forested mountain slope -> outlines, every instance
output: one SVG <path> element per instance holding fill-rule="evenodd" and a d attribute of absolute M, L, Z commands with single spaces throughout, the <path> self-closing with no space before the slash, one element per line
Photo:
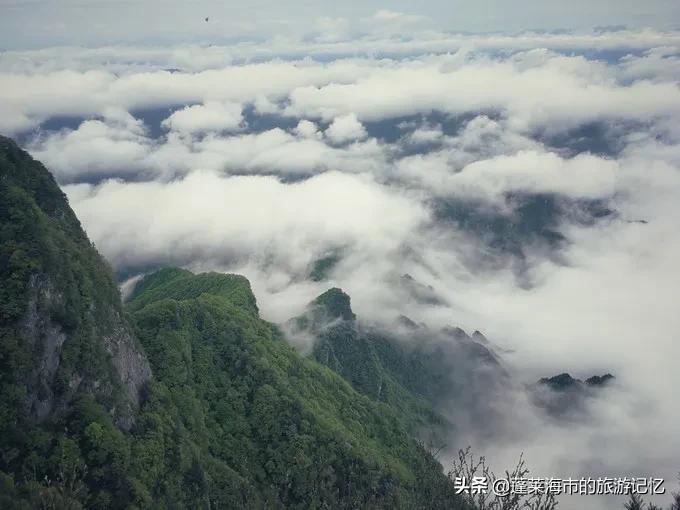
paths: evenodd
<path fill-rule="evenodd" d="M 141 280 L 124 311 L 110 270 L 86 237 L 65 198 L 46 169 L 4 137 L 0 141 L 0 437 L 0 508 L 463 508 L 442 468 L 416 441 L 397 408 L 358 392 L 336 372 L 300 355 L 286 343 L 278 328 L 259 318 L 256 302 L 245 277 L 212 273 L 197 275 L 178 269 L 164 269 Z"/>
<path fill-rule="evenodd" d="M 95 394 L 120 422 L 128 421 L 138 402 L 138 392 L 150 375 L 148 364 L 138 349 L 123 318 L 118 292 L 111 270 L 90 243 L 62 193 L 49 172 L 8 139 L 0 137 L 0 304 L 0 334 L 2 338 L 2 355 L 0 359 L 0 395 L 4 410 L 0 426 L 5 432 L 25 419 L 43 420 L 68 406 L 78 394 Z"/>
<path fill-rule="evenodd" d="M 434 441 L 440 445 L 457 425 L 450 418 L 462 411 L 468 415 L 492 416 L 493 401 L 502 386 L 508 383 L 508 377 L 485 337 L 479 331 L 470 336 L 459 328 L 451 327 L 435 330 L 402 316 L 390 325 L 367 324 L 358 319 L 350 305 L 350 296 L 338 288 L 332 288 L 313 300 L 302 315 L 290 320 L 286 326 L 291 336 L 306 335 L 313 338 L 310 357 L 334 370 L 351 383 L 357 391 L 397 409 L 412 431 L 427 443 Z"/>

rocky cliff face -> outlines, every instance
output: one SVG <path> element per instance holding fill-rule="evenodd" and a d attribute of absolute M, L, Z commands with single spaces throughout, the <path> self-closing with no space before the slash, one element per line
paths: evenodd
<path fill-rule="evenodd" d="M 66 339 L 66 335 L 60 325 L 53 322 L 45 310 L 56 301 L 63 298 L 52 286 L 47 278 L 41 278 L 37 275 L 31 275 L 29 282 L 29 300 L 25 316 L 21 322 L 20 333 L 22 340 L 27 343 L 35 354 L 34 367 L 26 381 L 27 391 L 26 404 L 32 417 L 40 421 L 47 417 L 54 407 L 54 396 L 51 389 L 59 365 L 61 349 Z"/>
<path fill-rule="evenodd" d="M 123 428 L 130 426 L 134 409 L 138 408 L 140 391 L 151 375 L 148 362 L 137 346 L 124 319 L 118 291 L 110 269 L 89 241 L 55 181 L 46 169 L 8 139 L 0 137 L 0 312 L 0 390 L 2 397 L 15 404 L 16 419 L 41 422 L 55 413 L 64 412 L 78 395 L 91 394 L 101 401 Z"/>

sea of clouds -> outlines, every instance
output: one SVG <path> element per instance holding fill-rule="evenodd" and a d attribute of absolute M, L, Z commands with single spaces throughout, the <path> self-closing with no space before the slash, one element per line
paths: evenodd
<path fill-rule="evenodd" d="M 453 449 L 471 444 L 498 466 L 509 466 L 522 450 L 536 476 L 664 476 L 670 491 L 680 464 L 680 409 L 674 392 L 679 386 L 680 284 L 680 32 L 648 30 L 462 35 L 427 30 L 405 38 L 379 26 L 416 27 L 422 20 L 382 10 L 371 19 L 372 35 L 349 36 L 338 19 L 308 38 L 216 45 L 65 47 L 0 52 L 0 133 L 14 137 L 53 172 L 92 240 L 125 281 L 163 265 L 244 273 L 251 281 L 264 318 L 279 323 L 301 312 L 305 304 L 332 285 L 349 292 L 354 310 L 362 320 L 390 325 L 400 313 L 435 328 L 453 325 L 482 332 L 493 342 L 518 386 L 565 371 L 579 378 L 611 371 L 618 382 L 593 408 L 588 420 L 566 425 L 543 420 L 516 394 L 496 437 L 477 437 L 474 428 L 451 439 Z M 515 226 L 526 197 L 543 197 L 559 205 L 545 221 L 558 242 L 546 241 L 543 226 L 494 238 L 487 228 L 463 223 L 470 211 Z M 435 304 L 414 298 L 398 281 L 406 273 L 440 297 Z M 324 282 L 309 280 L 315 261 L 329 256 L 338 259 Z M 578 507 L 607 507 L 599 498 L 584 498 Z M 588 203 L 608 213 L 589 216 Z"/>

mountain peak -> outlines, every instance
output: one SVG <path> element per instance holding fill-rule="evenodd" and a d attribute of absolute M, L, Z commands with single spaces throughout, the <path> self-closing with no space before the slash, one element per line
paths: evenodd
<path fill-rule="evenodd" d="M 562 390 L 570 388 L 575 386 L 581 383 L 578 379 L 574 379 L 569 373 L 564 373 L 548 378 L 544 378 L 540 379 L 539 383 L 544 384 L 550 387 L 555 390 Z"/>
<path fill-rule="evenodd" d="M 317 308 L 323 310 L 325 317 L 331 320 L 340 319 L 348 321 L 354 321 L 356 317 L 351 308 L 350 296 L 339 288 L 335 287 L 328 290 L 319 296 L 310 304 L 312 308 Z"/>
<path fill-rule="evenodd" d="M 611 374 L 595 375 L 585 380 L 574 378 L 569 373 L 563 373 L 552 377 L 540 379 L 537 383 L 531 386 L 534 404 L 546 411 L 548 415 L 561 420 L 566 419 L 580 419 L 588 415 L 588 409 L 585 404 L 588 399 L 597 397 L 605 386 L 615 377 Z"/>
<path fill-rule="evenodd" d="M 547 386 L 554 390 L 560 391 L 575 388 L 580 388 L 584 385 L 592 387 L 601 387 L 606 385 L 614 376 L 609 373 L 602 375 L 595 375 L 583 381 L 579 379 L 573 378 L 569 373 L 563 373 L 552 377 L 539 379 L 539 383 Z"/>
<path fill-rule="evenodd" d="M 244 310 L 258 314 L 257 303 L 249 282 L 245 277 L 240 275 L 211 272 L 195 274 L 185 269 L 171 267 L 161 269 L 147 275 L 136 284 L 128 300 L 128 309 L 140 309 L 153 302 L 165 299 L 183 300 L 196 298 L 203 294 L 209 294 L 226 298 L 234 305 Z"/>
<path fill-rule="evenodd" d="M 472 340 L 485 345 L 488 345 L 489 343 L 488 339 L 486 338 L 484 334 L 477 330 L 475 330 L 471 336 Z"/>
<path fill-rule="evenodd" d="M 599 386 L 597 387 L 603 386 L 610 382 L 615 377 L 611 374 L 607 373 L 601 376 L 597 375 L 594 375 L 586 380 L 585 383 L 590 386 Z"/>

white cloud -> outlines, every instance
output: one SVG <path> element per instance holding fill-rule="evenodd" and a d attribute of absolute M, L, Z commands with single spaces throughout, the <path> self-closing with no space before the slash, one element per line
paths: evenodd
<path fill-rule="evenodd" d="M 385 9 L 382 9 L 375 12 L 373 16 L 373 19 L 380 21 L 395 22 L 399 22 L 403 20 L 414 21 L 418 20 L 422 17 L 414 15 L 408 15 L 401 12 L 393 11 Z"/>
<path fill-rule="evenodd" d="M 261 133 L 227 137 L 210 136 L 192 145 L 191 162 L 187 164 L 187 168 L 205 168 L 232 172 L 267 173 L 309 175 L 329 170 L 340 170 L 351 173 L 372 172 L 381 165 L 385 157 L 382 148 L 373 140 L 343 148 L 330 147 L 317 137 L 298 137 L 277 128 Z"/>
<path fill-rule="evenodd" d="M 613 79 L 609 67 L 577 57 L 552 56 L 532 65 L 523 59 L 496 61 L 482 59 L 460 63 L 445 57 L 425 59 L 378 67 L 373 72 L 350 83 L 333 83 L 323 86 L 301 86 L 290 92 L 291 103 L 286 110 L 289 114 L 328 119 L 353 113 L 361 121 L 408 115 L 435 110 L 459 114 L 467 112 L 492 111 L 506 112 L 517 128 L 525 131 L 546 127 L 563 129 L 599 119 L 627 119 L 649 120 L 676 114 L 680 111 L 680 91 L 675 83 L 640 81 L 623 85 Z M 455 63 L 453 69 L 447 66 L 448 61 Z"/>
<path fill-rule="evenodd" d="M 647 30 L 604 33 L 464 36 L 432 33 L 402 37 L 398 31 L 347 39 L 354 33 L 333 15 L 325 42 L 318 37 L 219 46 L 141 47 L 49 50 L 0 53 L 0 129 L 10 132 L 31 128 L 56 114 L 84 117 L 77 130 L 41 131 L 28 145 L 58 176 L 90 236 L 119 269 L 167 264 L 243 272 L 251 279 L 265 318 L 284 321 L 331 284 L 350 292 L 355 310 L 363 318 L 388 322 L 400 313 L 436 326 L 453 325 L 482 330 L 496 343 L 516 351 L 504 358 L 520 384 L 563 371 L 582 377 L 603 371 L 615 372 L 621 389 L 594 411 L 592 423 L 567 429 L 544 423 L 518 404 L 504 434 L 481 442 L 475 434 L 456 436 L 473 442 L 492 458 L 524 449 L 537 476 L 629 474 L 673 477 L 680 450 L 674 425 L 680 420 L 672 391 L 679 384 L 673 363 L 678 357 L 677 261 L 680 257 L 676 220 L 680 215 L 680 72 L 679 33 Z M 558 217 L 552 226 L 569 240 L 555 252 L 527 242 L 520 258 L 491 249 L 485 238 L 489 230 L 460 231 L 455 221 L 437 223 L 433 203 L 473 200 L 486 212 L 512 222 L 518 213 L 503 199 L 506 194 L 545 193 L 580 202 L 599 198 L 618 214 L 584 227 Z M 434 307 L 415 302 L 393 285 L 403 272 L 434 288 L 449 305 Z M 158 138 L 129 111 L 180 107 L 165 121 L 168 131 Z M 306 280 L 311 262 L 329 253 L 342 254 L 327 283 Z M 396 27 L 401 14 L 381 13 L 382 23 Z M 511 424 L 514 420 L 533 431 L 530 438 Z M 647 431 L 653 431 L 659 443 L 649 444 Z"/>
<path fill-rule="evenodd" d="M 129 183 L 109 181 L 98 186 L 74 185 L 64 187 L 73 207 L 100 250 L 116 265 L 178 264 L 233 263 L 250 259 L 274 261 L 279 266 L 301 271 L 317 256 L 339 246 L 346 246 L 361 252 L 382 254 L 396 250 L 417 224 L 427 220 L 427 213 L 421 205 L 399 192 L 379 185 L 370 177 L 328 172 L 299 183 L 285 184 L 272 177 L 223 177 L 213 173 L 199 172 L 169 183 Z"/>
<path fill-rule="evenodd" d="M 491 159 L 473 162 L 452 176 L 450 184 L 456 194 L 475 197 L 481 194 L 495 197 L 510 192 L 547 193 L 557 193 L 576 198 L 600 198 L 612 195 L 615 189 L 618 166 L 616 162 L 581 153 L 572 159 L 564 159 L 553 153 L 540 153 L 532 151 L 521 151 L 511 156 L 498 156 Z"/>
<path fill-rule="evenodd" d="M 10 134 L 26 128 L 28 118 L 32 128 L 51 116 L 66 115 L 85 117 L 102 114 L 106 108 L 114 107 L 130 111 L 134 110 L 212 102 L 243 104 L 249 102 L 271 112 L 273 103 L 278 98 L 284 98 L 296 86 L 311 84 L 324 84 L 330 81 L 347 82 L 367 68 L 367 63 L 349 61 L 324 65 L 307 62 L 284 62 L 275 60 L 260 64 L 236 65 L 193 73 L 170 72 L 165 70 L 141 71 L 131 70 L 121 73 L 97 70 L 76 71 L 66 70 L 43 73 L 0 73 L 0 104 L 9 117 L 0 118 L 0 129 Z"/>
<path fill-rule="evenodd" d="M 163 127 L 183 133 L 193 134 L 198 133 L 215 132 L 236 131 L 242 128 L 243 117 L 242 116 L 242 108 L 240 104 L 232 103 L 222 103 L 214 101 L 209 101 L 204 104 L 188 106 L 173 113 L 166 119 L 162 123 Z"/>
<path fill-rule="evenodd" d="M 123 59 L 115 65 L 108 63 L 115 49 L 67 51 L 63 65 L 73 68 L 45 71 L 26 63 L 59 57 L 53 51 L 0 54 L 0 62 L 6 71 L 0 74 L 0 129 L 9 134 L 36 126 L 47 118 L 60 115 L 90 116 L 101 115 L 105 108 L 114 107 L 133 111 L 138 109 L 195 105 L 191 115 L 209 115 L 207 104 L 253 104 L 258 112 L 271 114 L 283 111 L 289 116 L 330 121 L 338 117 L 354 114 L 359 122 L 423 113 L 434 110 L 457 114 L 496 111 L 506 114 L 519 130 L 564 129 L 586 122 L 608 119 L 652 121 L 678 113 L 680 94 L 676 83 L 679 58 L 670 49 L 680 47 L 679 40 L 665 48 L 625 60 L 621 66 L 591 61 L 579 56 L 565 56 L 544 50 L 533 50 L 503 58 L 465 49 L 452 54 L 446 45 L 441 49 L 445 54 L 415 53 L 421 56 L 394 60 L 374 58 L 342 58 L 327 62 L 304 60 L 285 62 L 267 57 L 267 61 L 254 64 L 233 64 L 230 48 L 179 47 L 174 50 L 121 49 L 120 54 L 129 56 L 135 63 L 131 64 Z M 189 66 L 187 72 L 168 72 L 174 65 Z M 525 36 L 498 41 L 511 45 Z M 470 44 L 490 44 L 494 36 Z M 343 43 L 330 44 L 341 52 Z M 599 37 L 608 42 L 609 35 Z"/>
<path fill-rule="evenodd" d="M 352 113 L 342 116 L 336 117 L 328 128 L 326 129 L 325 134 L 333 143 L 339 144 L 359 140 L 365 138 L 367 135 L 366 131 L 362 124 L 358 121 L 356 115 Z"/>
<path fill-rule="evenodd" d="M 301 119 L 294 130 L 297 135 L 304 138 L 315 138 L 319 139 L 323 136 L 318 127 L 316 123 L 310 121 L 305 119 Z"/>
<path fill-rule="evenodd" d="M 444 135 L 440 127 L 420 127 L 409 134 L 408 141 L 410 144 L 417 145 L 430 144 L 439 142 L 443 139 Z"/>
<path fill-rule="evenodd" d="M 410 30 L 402 37 L 357 34 L 350 40 L 334 42 L 316 42 L 305 39 L 280 37 L 245 43 L 220 42 L 211 39 L 210 44 L 182 43 L 162 45 L 124 45 L 62 46 L 37 49 L 10 50 L 0 53 L 0 68 L 9 73 L 52 72 L 62 70 L 78 71 L 95 69 L 121 73 L 175 69 L 187 72 L 196 72 L 211 69 L 220 69 L 238 62 L 250 62 L 279 58 L 296 60 L 313 57 L 324 61 L 352 56 L 392 55 L 396 58 L 410 58 L 417 55 L 440 54 L 453 54 L 461 50 L 465 52 L 512 52 L 545 48 L 569 54 L 574 53 L 606 52 L 635 54 L 650 50 L 658 52 L 660 48 L 677 48 L 680 44 L 680 36 L 677 31 L 657 31 L 649 29 L 633 29 L 624 31 L 602 32 L 525 32 L 518 34 L 499 33 L 493 34 L 468 34 L 433 31 L 414 33 Z"/>
<path fill-rule="evenodd" d="M 101 119 L 83 121 L 76 130 L 67 130 L 59 132 L 35 142 L 31 151 L 34 157 L 44 162 L 54 173 L 60 182 L 70 182 L 82 179 L 94 179 L 114 175 L 135 178 L 150 170 L 145 161 L 151 148 L 151 143 L 148 138 L 143 124 L 125 111 L 113 108 L 106 108 Z"/>
<path fill-rule="evenodd" d="M 277 128 L 258 133 L 221 134 L 209 133 L 201 139 L 195 139 L 178 130 L 173 130 L 161 141 L 150 139 L 141 122 L 131 118 L 131 127 L 113 123 L 110 119 L 84 121 L 76 130 L 66 130 L 35 139 L 30 148 L 32 154 L 43 161 L 53 171 L 60 182 L 67 183 L 83 181 L 94 182 L 111 175 L 130 180 L 157 178 L 165 180 L 201 169 L 229 173 L 277 174 L 287 176 L 306 176 L 330 170 L 339 170 L 351 173 L 371 172 L 380 175 L 386 159 L 385 148 L 372 139 L 343 147 L 332 147 L 324 143 L 321 132 L 313 133 L 313 123 L 305 124 L 293 134 Z"/>

